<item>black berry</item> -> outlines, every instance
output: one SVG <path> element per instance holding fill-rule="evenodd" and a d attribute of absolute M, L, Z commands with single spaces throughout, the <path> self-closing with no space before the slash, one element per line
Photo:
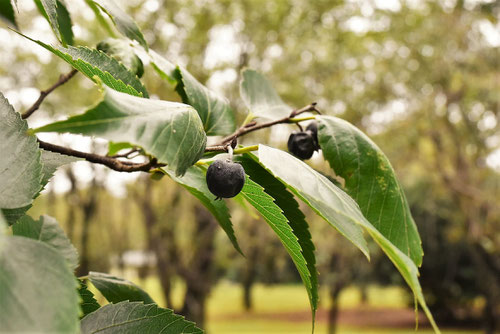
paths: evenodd
<path fill-rule="evenodd" d="M 230 198 L 236 196 L 241 190 L 245 182 L 245 172 L 242 166 L 229 160 L 220 159 L 213 162 L 208 168 L 206 176 L 206 180 L 208 188 L 217 198 Z"/>
<path fill-rule="evenodd" d="M 310 132 L 314 140 L 315 146 L 315 150 L 319 150 L 320 148 L 318 138 L 318 127 L 317 122 L 314 121 L 310 123 L 309 124 L 306 128 L 306 132 Z"/>
<path fill-rule="evenodd" d="M 288 140 L 288 150 L 295 156 L 303 160 L 310 159 L 316 149 L 316 145 L 312 134 L 309 130 L 304 132 L 296 132 L 291 134 Z"/>

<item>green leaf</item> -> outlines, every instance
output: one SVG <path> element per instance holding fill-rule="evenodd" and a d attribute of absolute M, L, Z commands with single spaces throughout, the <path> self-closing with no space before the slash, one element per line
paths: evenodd
<path fill-rule="evenodd" d="M 0 310 L 0 325 L 3 332 L 74 333 L 78 331 L 79 300 L 77 290 L 77 283 L 64 258 L 53 248 L 43 243 L 27 238 L 15 236 L 0 236 Z"/>
<path fill-rule="evenodd" d="M 43 165 L 42 174 L 42 188 L 46 185 L 53 176 L 57 169 L 62 166 L 70 163 L 83 160 L 81 158 L 65 155 L 54 152 L 43 150 L 41 150 L 41 161 Z"/>
<path fill-rule="evenodd" d="M 47 244 L 57 250 L 66 260 L 71 269 L 74 270 L 77 268 L 79 262 L 78 252 L 66 235 L 56 220 L 49 216 L 46 215 L 42 216 L 36 221 L 29 216 L 23 216 L 18 222 L 12 226 L 13 235 L 20 236 L 40 241 Z"/>
<path fill-rule="evenodd" d="M 80 280 L 79 281 L 80 285 L 78 289 L 78 292 L 80 296 L 81 301 L 80 302 L 80 306 L 81 312 L 80 319 L 93 312 L 100 308 L 100 306 L 96 299 L 94 297 L 93 292 L 89 291 L 87 286 L 84 281 Z"/>
<path fill-rule="evenodd" d="M 109 304 L 104 306 L 82 319 L 81 324 L 81 334 L 100 333 L 106 334 L 117 333 L 125 334 L 148 333 L 153 334 L 157 333 L 168 334 L 191 333 L 196 334 L 203 334 L 202 330 L 196 327 L 194 323 L 186 320 L 181 316 L 174 314 L 172 310 L 160 308 L 156 304 L 145 305 L 139 302 L 123 302 L 116 304 Z"/>
<path fill-rule="evenodd" d="M 85 0 L 86 3 L 90 8 L 93 12 L 96 17 L 97 21 L 104 27 L 108 36 L 112 37 L 116 37 L 115 31 L 114 30 L 103 15 L 101 10 L 99 9 L 100 7 L 96 5 L 93 1 L 94 0 Z"/>
<path fill-rule="evenodd" d="M 234 114 L 227 99 L 219 96 L 214 92 L 210 90 L 199 82 L 185 69 L 178 66 L 175 72 L 175 77 L 178 83 L 176 88 L 185 103 L 192 105 L 197 111 L 203 123 L 205 131 L 208 135 L 227 135 L 231 133 L 235 130 L 236 126 Z"/>
<path fill-rule="evenodd" d="M 63 2 L 59 0 L 34 0 L 40 12 L 46 19 L 49 23 L 56 36 L 62 43 L 65 47 L 68 44 L 73 45 L 73 38 L 72 25 L 70 15 Z"/>
<path fill-rule="evenodd" d="M 163 169 L 174 181 L 178 183 L 190 192 L 194 196 L 199 199 L 202 204 L 211 212 L 227 235 L 236 250 L 241 254 L 243 254 L 236 239 L 231 221 L 229 211 L 224 201 L 219 200 L 215 200 L 215 197 L 209 190 L 206 183 L 206 171 L 204 168 L 197 166 L 192 166 L 187 171 L 185 175 L 181 177 L 177 177 L 170 171 L 166 169 Z"/>
<path fill-rule="evenodd" d="M 41 156 L 36 137 L 27 133 L 28 129 L 26 121 L 21 119 L 20 114 L 16 113 L 5 97 L 0 93 L 0 138 L 0 152 L 2 152 L 2 157 L 0 160 L 0 209 L 16 209 L 25 206 L 30 205 L 34 196 L 38 193 L 41 188 L 42 169 Z"/>
<path fill-rule="evenodd" d="M 276 177 L 286 184 L 287 188 L 309 205 L 314 211 L 328 222 L 363 252 L 369 258 L 369 251 L 361 229 L 357 224 L 357 220 L 363 220 L 364 218 L 358 206 L 351 198 L 322 175 L 317 172 L 302 161 L 283 151 L 263 145 L 259 145 L 259 163 Z"/>
<path fill-rule="evenodd" d="M 114 1 L 110 0 L 93 0 L 93 2 L 103 10 L 111 19 L 117 28 L 122 34 L 131 39 L 137 41 L 148 51 L 148 45 L 140 29 L 131 17 L 126 14 Z"/>
<path fill-rule="evenodd" d="M 102 51 L 111 56 L 124 65 L 128 69 L 135 74 L 140 78 L 144 73 L 144 69 L 143 64 L 141 60 L 135 53 L 134 48 L 130 45 L 131 41 L 121 39 L 107 38 L 97 44 L 96 48 L 101 51 Z"/>
<path fill-rule="evenodd" d="M 119 152 L 126 149 L 132 149 L 133 147 L 133 145 L 127 142 L 111 142 L 111 140 L 108 144 L 108 151 L 107 155 L 110 156 L 116 155 Z"/>
<path fill-rule="evenodd" d="M 244 102 L 253 116 L 272 120 L 282 118 L 290 115 L 292 108 L 285 104 L 281 99 L 268 80 L 261 74 L 251 69 L 247 69 L 242 72 L 243 79 L 240 84 L 240 94 Z"/>
<path fill-rule="evenodd" d="M 66 132 L 98 136 L 116 142 L 128 142 L 141 147 L 148 153 L 156 157 L 159 162 L 167 163 L 169 169 L 174 170 L 177 175 L 181 175 L 202 156 L 206 143 L 206 136 L 201 121 L 196 112 L 191 106 L 179 103 L 157 100 L 153 100 L 136 97 L 115 91 L 111 89 L 105 89 L 106 93 L 103 101 L 82 115 L 74 116 L 64 121 L 56 122 L 34 130 L 38 132 Z"/>
<path fill-rule="evenodd" d="M 224 98 L 219 96 L 196 80 L 186 69 L 180 66 L 176 66 L 160 55 L 152 50 L 147 52 L 137 47 L 135 49 L 138 56 L 149 60 L 149 61 L 160 76 L 171 84 L 176 85 L 175 89 L 181 97 L 184 103 L 192 105 L 197 111 L 203 123 L 205 131 L 208 135 L 226 135 L 231 133 L 236 129 L 235 117 L 229 102 Z"/>
<path fill-rule="evenodd" d="M 32 204 L 26 206 L 18 208 L 12 209 L 1 209 L 1 212 L 5 219 L 8 225 L 11 225 L 18 221 L 21 217 L 23 217 L 26 213 L 32 206 Z"/>
<path fill-rule="evenodd" d="M 421 266 L 423 253 L 419 234 L 404 193 L 397 179 L 394 171 L 389 161 L 377 145 L 358 129 L 349 123 L 339 118 L 321 115 L 318 119 L 318 137 L 323 154 L 336 174 L 345 180 L 344 189 L 359 205 L 364 216 L 391 242 L 414 261 L 417 266 Z"/>
<path fill-rule="evenodd" d="M 16 28 L 17 28 L 16 18 L 12 4 L 10 0 L 3 0 L 1 1 L 0 2 L 0 18 L 2 18 L 6 21 L 11 24 Z"/>
<path fill-rule="evenodd" d="M 288 191 L 284 185 L 271 174 L 256 162 L 257 158 L 253 154 L 237 157 L 237 161 L 242 164 L 246 172 L 255 182 L 264 187 L 264 191 L 273 198 L 276 205 L 283 211 L 283 215 L 286 217 L 293 232 L 297 238 L 309 271 L 311 288 L 307 290 L 313 314 L 313 324 L 314 322 L 314 316 L 317 309 L 318 299 L 318 275 L 316 267 L 316 260 L 314 252 L 315 249 L 309 229 L 308 223 L 306 222 L 304 214 L 300 211 L 299 206 L 293 195 Z M 303 280 L 307 288 L 307 280 Z"/>
<path fill-rule="evenodd" d="M 367 231 L 395 265 L 411 289 L 430 321 L 435 331 L 440 333 L 427 306 L 418 280 L 418 270 L 413 261 L 382 235 L 362 214 L 354 200 L 319 173 L 314 170 L 302 161 L 283 151 L 259 144 L 258 158 L 260 164 L 286 185 L 286 187 L 299 197 L 317 213 L 335 227 L 341 226 L 345 230 L 343 234 L 367 255 L 368 251 L 366 244 L 359 230 L 351 230 L 355 223 L 357 228 L 362 227 Z"/>
<path fill-rule="evenodd" d="M 245 184 L 240 194 L 261 214 L 264 219 L 277 235 L 292 259 L 300 275 L 304 285 L 310 297 L 313 314 L 315 313 L 316 306 L 313 302 L 313 297 L 315 302 L 317 301 L 317 288 L 312 287 L 311 274 L 306 260 L 304 257 L 303 250 L 298 240 L 298 238 L 294 233 L 288 219 L 284 214 L 282 209 L 275 203 L 275 199 L 268 194 L 261 185 L 256 183 L 247 176 Z"/>
<path fill-rule="evenodd" d="M 35 199 L 39 194 L 42 189 L 48 182 L 53 175 L 57 168 L 61 166 L 81 159 L 52 152 L 43 150 L 39 150 L 41 151 L 42 175 L 41 186 L 43 187 L 34 196 Z M 23 207 L 12 209 L 2 209 L 1 211 L 3 214 L 9 225 L 13 224 L 26 214 L 25 213 L 33 206 L 30 204 Z"/>
<path fill-rule="evenodd" d="M 20 33 L 18 34 L 38 44 L 56 55 L 65 61 L 92 80 L 98 83 L 97 77 L 105 84 L 115 90 L 132 95 L 148 97 L 147 91 L 135 74 L 131 72 L 122 64 L 112 57 L 100 51 L 81 46 L 77 47 L 68 46 L 67 48 L 59 46 L 53 47 L 37 40 L 32 39 Z"/>
<path fill-rule="evenodd" d="M 130 281 L 107 274 L 96 272 L 89 272 L 89 279 L 91 282 L 102 294 L 110 303 L 117 303 L 123 301 L 141 301 L 147 304 L 155 303 L 153 299 L 142 289 Z"/>
<path fill-rule="evenodd" d="M 177 80 L 176 75 L 177 67 L 172 63 L 157 53 L 153 50 L 149 50 L 149 52 L 142 52 L 139 49 L 139 56 L 145 57 L 149 59 L 151 64 L 161 77 L 167 81 L 172 84 L 177 84 Z"/>

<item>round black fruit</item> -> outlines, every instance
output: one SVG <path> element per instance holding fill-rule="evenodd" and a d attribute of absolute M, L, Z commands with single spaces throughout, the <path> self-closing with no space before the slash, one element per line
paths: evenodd
<path fill-rule="evenodd" d="M 303 160 L 310 159 L 314 152 L 316 147 L 315 142 L 313 136 L 309 130 L 305 132 L 296 132 L 291 134 L 288 140 L 288 150 L 295 156 Z"/>
<path fill-rule="evenodd" d="M 309 131 L 312 136 L 314 140 L 315 146 L 315 150 L 319 150 L 320 148 L 318 138 L 318 126 L 316 121 L 312 121 L 314 122 L 309 123 L 307 127 L 306 128 L 306 132 L 308 132 Z"/>
<path fill-rule="evenodd" d="M 213 162 L 209 167 L 207 171 L 206 178 L 208 189 L 218 198 L 230 198 L 236 196 L 241 190 L 245 182 L 245 173 L 244 169 L 240 164 L 227 160 L 221 159 Z"/>

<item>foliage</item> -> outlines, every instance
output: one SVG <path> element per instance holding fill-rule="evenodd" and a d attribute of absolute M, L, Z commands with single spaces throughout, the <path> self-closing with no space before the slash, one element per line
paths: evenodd
<path fill-rule="evenodd" d="M 283 100 L 292 105 L 304 100 L 303 96 L 280 96 L 265 77 L 257 71 L 246 69 L 241 72 L 240 94 L 247 111 L 245 120 L 237 128 L 236 117 L 228 100 L 205 86 L 182 66 L 172 63 L 149 48 L 145 37 L 135 22 L 111 1 L 87 1 L 93 10 L 102 10 L 142 58 L 152 66 L 167 83 L 173 84 L 183 104 L 164 99 L 150 99 L 143 81 L 116 59 L 93 48 L 80 45 L 74 46 L 68 12 L 61 1 L 37 1 L 62 46 L 53 46 L 27 37 L 62 59 L 97 84 L 105 92 L 103 99 L 85 113 L 29 130 L 27 123 L 1 95 L 0 111 L 5 121 L 0 127 L 3 159 L 0 171 L 0 208 L 12 226 L 13 236 L 1 235 L 1 258 L 5 281 L 0 286 L 15 292 L 22 291 L 21 299 L 32 300 L 39 294 L 54 308 L 39 313 L 35 301 L 29 311 L 37 311 L 33 322 L 21 322 L 12 298 L 1 298 L 1 307 L 10 311 L 0 320 L 10 329 L 31 329 L 39 318 L 42 324 L 61 327 L 43 327 L 46 331 L 75 329 L 78 324 L 75 280 L 70 271 L 77 265 L 74 249 L 52 219 L 44 216 L 38 221 L 23 215 L 58 166 L 71 162 L 72 158 L 59 159 L 56 152 L 107 165 L 117 164 L 115 170 L 164 173 L 199 199 L 217 219 L 235 248 L 240 251 L 226 202 L 215 202 L 203 181 L 207 166 L 222 152 L 242 163 L 248 174 L 247 181 L 240 196 L 253 206 L 270 226 L 288 251 L 307 290 L 313 315 L 317 307 L 317 275 L 315 254 L 307 223 L 292 195 L 302 201 L 368 257 L 369 249 L 363 231 L 370 235 L 400 272 L 437 332 L 439 332 L 427 307 L 418 278 L 418 268 L 422 263 L 422 246 L 407 198 L 389 160 L 375 143 L 353 124 L 332 116 L 315 115 L 299 116 L 302 112 L 316 112 L 316 107 L 292 110 Z M 462 191 L 481 204 L 473 207 L 478 213 L 492 203 L 482 199 L 471 180 L 476 178 L 486 185 L 491 176 L 476 175 L 473 167 L 479 159 L 474 152 L 490 150 L 483 135 L 492 129 L 469 116 L 460 116 L 465 124 L 457 131 L 452 124 L 460 111 L 451 105 L 462 103 L 467 107 L 483 96 L 488 106 L 496 103 L 495 97 L 484 89 L 491 77 L 481 68 L 476 70 L 486 74 L 478 89 L 467 90 L 467 79 L 445 68 L 433 76 L 433 82 L 441 84 L 431 100 L 425 97 L 430 106 L 442 96 L 447 101 L 444 115 L 429 113 L 430 118 L 450 132 L 455 149 L 454 156 L 443 163 L 435 158 L 429 159 L 428 146 L 437 157 L 444 152 L 443 143 L 453 146 L 428 124 L 418 126 L 413 135 L 416 139 L 429 132 L 429 138 L 422 144 L 423 158 L 431 160 L 439 171 L 441 182 L 454 192 L 457 206 L 464 211 L 472 206 L 457 194 L 457 180 Z M 81 320 L 82 332 L 91 332 L 109 326 L 109 331 L 140 330 L 148 326 L 160 329 L 201 331 L 167 310 L 133 301 L 154 302 L 133 285 L 118 278 L 90 273 L 89 280 L 113 303 L 91 312 Z M 237 145 L 236 140 L 251 132 L 281 124 L 299 123 L 315 119 L 319 125 L 318 136 L 322 154 L 329 166 L 313 166 L 278 149 L 262 144 L 249 146 Z M 137 152 L 146 163 L 132 161 L 117 148 L 115 157 L 70 151 L 36 141 L 38 132 L 66 132 L 100 137 Z M 352 97 L 346 108 L 352 110 L 370 100 L 375 110 L 399 93 L 393 92 L 373 97 L 376 91 L 392 91 L 392 87 L 382 80 L 371 85 L 363 84 L 362 94 L 344 91 L 346 100 Z M 464 223 L 475 233 L 465 239 L 465 244 L 483 256 L 484 235 L 474 229 L 481 229 L 475 218 L 467 215 Z M 432 60 L 426 59 L 428 51 L 409 55 L 425 69 L 431 69 Z M 418 76 L 413 82 L 408 79 L 400 90 L 421 90 Z M 388 56 L 388 61 L 374 65 L 386 70 L 402 59 Z M 49 296 L 47 285 L 56 272 L 60 281 Z M 462 150 L 465 134 L 476 141 L 470 151 Z M 348 119 L 357 125 L 363 124 L 363 116 L 352 111 Z M 1 12 L 10 22 L 16 24 L 9 7 Z M 475 75 L 476 68 L 463 59 L 468 75 Z M 335 79 L 342 82 L 359 74 L 339 74 Z M 411 68 L 396 74 L 389 69 L 390 76 L 409 76 Z M 67 314 L 61 322 L 46 321 L 62 313 Z M 26 258 L 43 255 L 43 260 L 32 264 Z M 277 14 L 287 12 L 287 6 L 277 5 Z M 12 277 L 21 280 L 23 289 L 14 286 Z M 43 272 L 41 264 L 55 268 L 53 272 Z M 353 35 L 339 32 L 334 41 Z M 368 46 L 362 45 L 355 52 L 362 54 Z M 410 112 L 408 123 L 419 118 Z M 416 101 L 421 95 L 415 94 L 407 99 Z M 306 77 L 302 63 L 297 70 Z M 34 278 L 45 283 L 36 287 Z M 483 126 L 487 128 L 483 133 L 476 131 Z M 281 61 L 281 67 L 293 62 Z M 328 69 L 330 61 L 320 65 Z M 137 327 L 123 328 L 124 323 Z M 425 19 L 418 15 L 414 21 Z M 330 88 L 323 88 L 326 95 Z M 368 132 L 377 133 L 372 127 Z"/>

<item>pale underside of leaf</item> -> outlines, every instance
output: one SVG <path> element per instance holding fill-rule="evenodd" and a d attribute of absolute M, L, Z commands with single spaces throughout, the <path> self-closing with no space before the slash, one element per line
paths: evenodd
<path fill-rule="evenodd" d="M 2 121 L 0 124 L 0 152 L 2 152 L 2 157 L 0 160 L 0 209 L 15 209 L 30 205 L 34 196 L 38 193 L 41 188 L 42 171 L 41 156 L 36 137 L 27 134 L 28 127 L 26 121 L 21 119 L 21 116 L 13 108 L 0 92 L 0 117 Z"/>
<path fill-rule="evenodd" d="M 316 212 L 331 224 L 335 224 L 334 219 L 345 220 L 350 223 L 362 227 L 367 231 L 395 265 L 413 292 L 436 332 L 440 333 L 426 304 L 418 278 L 418 270 L 414 262 L 387 239 L 363 216 L 355 201 L 332 183 L 325 177 L 301 161 L 287 153 L 264 145 L 259 145 L 258 157 L 261 165 L 269 171 Z M 358 249 L 364 244 L 357 242 Z"/>
<path fill-rule="evenodd" d="M 364 216 L 390 241 L 415 262 L 417 266 L 421 265 L 423 252 L 419 235 L 416 225 L 413 219 L 404 193 L 397 179 L 394 171 L 389 161 L 377 145 L 359 130 L 349 123 L 339 118 L 328 116 L 319 116 L 318 137 L 323 154 L 336 174 L 344 179 L 346 192 L 358 203 Z"/>
<path fill-rule="evenodd" d="M 369 251 L 361 229 L 356 221 L 364 219 L 364 218 L 357 205 L 351 198 L 322 175 L 315 171 L 305 163 L 289 154 L 280 150 L 268 147 L 264 145 L 259 145 L 259 161 L 263 167 L 269 171 L 276 177 L 284 182 L 287 187 L 313 209 L 317 213 L 326 220 L 343 235 L 362 251 L 369 258 Z"/>
<path fill-rule="evenodd" d="M 0 236 L 0 310 L 0 322 L 2 331 L 13 333 L 23 332 L 64 333 L 77 333 L 79 312 L 77 286 L 75 278 L 64 259 L 55 249 L 41 242 L 27 238 L 15 236 Z"/>
<path fill-rule="evenodd" d="M 81 115 L 71 117 L 67 120 L 53 123 L 37 129 L 36 132 L 67 132 L 98 136 L 114 142 L 127 142 L 141 147 L 148 153 L 157 158 L 159 162 L 168 164 L 168 168 L 174 171 L 177 175 L 181 175 L 203 155 L 206 143 L 206 136 L 200 119 L 197 113 L 191 106 L 179 103 L 157 100 L 153 100 L 136 97 L 115 91 L 107 88 L 104 100 L 94 108 Z"/>
<path fill-rule="evenodd" d="M 240 94 L 247 107 L 253 116 L 261 118 L 273 120 L 288 116 L 292 110 L 289 106 L 285 104 L 274 89 L 269 81 L 261 74 L 256 71 L 249 69 L 245 69 L 242 73 L 242 80 L 240 84 Z"/>
<path fill-rule="evenodd" d="M 12 226 L 13 234 L 19 236 L 29 238 L 43 242 L 52 247 L 56 250 L 64 257 L 71 269 L 75 270 L 79 262 L 78 252 L 66 235 L 63 230 L 55 219 L 49 216 L 43 215 L 36 221 L 29 216 L 25 216 Z"/>

